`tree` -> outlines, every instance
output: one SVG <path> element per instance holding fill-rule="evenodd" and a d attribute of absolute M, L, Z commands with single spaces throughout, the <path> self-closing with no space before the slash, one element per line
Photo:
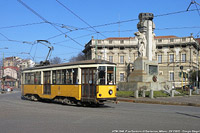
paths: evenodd
<path fill-rule="evenodd" d="M 77 56 L 70 57 L 72 58 L 68 61 L 70 62 L 72 62 L 79 61 L 86 60 L 84 53 L 80 52 Z"/>
<path fill-rule="evenodd" d="M 196 76 L 197 78 L 196 74 L 197 76 L 197 71 L 194 71 L 190 72 L 190 74 L 189 79 L 190 83 L 194 84 L 195 83 L 196 85 Z M 200 81 L 200 71 L 198 71 L 198 81 Z"/>
<path fill-rule="evenodd" d="M 61 62 L 61 58 L 59 57 L 54 57 L 54 58 L 50 60 L 50 64 L 60 64 Z"/>

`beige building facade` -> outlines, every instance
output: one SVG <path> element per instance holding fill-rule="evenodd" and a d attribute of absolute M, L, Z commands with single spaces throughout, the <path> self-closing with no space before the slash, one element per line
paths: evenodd
<path fill-rule="evenodd" d="M 172 86 L 176 87 L 180 87 L 183 85 L 188 84 L 188 79 L 181 76 L 180 73 L 184 72 L 188 74 L 190 71 L 198 69 L 198 45 L 199 47 L 198 41 L 191 36 L 187 37 L 165 36 L 157 36 L 153 39 L 155 39 L 156 47 L 155 56 L 153 59 L 158 61 L 159 67 L 159 74 L 164 76 L 167 81 L 171 82 Z M 109 38 L 101 40 L 100 39 L 96 39 L 92 38 L 85 46 L 85 48 L 83 51 L 85 54 L 87 59 L 101 59 L 116 63 L 116 68 L 117 72 L 116 75 L 116 79 L 117 83 L 120 82 L 126 82 L 130 74 L 134 69 L 133 63 L 138 56 L 138 45 L 137 40 L 133 37 L 117 37 Z M 181 72 L 180 66 L 183 66 L 183 70 Z"/>

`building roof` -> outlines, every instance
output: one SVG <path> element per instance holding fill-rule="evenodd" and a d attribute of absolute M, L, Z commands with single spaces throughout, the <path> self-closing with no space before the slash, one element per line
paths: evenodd
<path fill-rule="evenodd" d="M 198 41 L 198 42 L 200 46 L 200 38 L 197 38 L 194 40 Z"/>
<path fill-rule="evenodd" d="M 19 59 L 19 57 L 13 56 L 11 57 L 6 57 L 5 60 L 8 60 Z"/>
<path fill-rule="evenodd" d="M 155 36 L 155 40 L 156 39 L 169 38 L 178 38 L 178 37 L 173 35 L 169 35 L 167 36 Z"/>
<path fill-rule="evenodd" d="M 19 68 L 17 67 L 12 66 L 8 66 L 3 68 L 5 69 L 9 68 L 14 70 L 19 71 Z"/>
<path fill-rule="evenodd" d="M 106 40 L 125 40 L 134 39 L 134 37 L 111 37 L 109 38 L 104 39 Z M 155 39 L 168 38 L 178 38 L 178 37 L 173 35 L 169 35 L 167 36 L 155 36 Z"/>
<path fill-rule="evenodd" d="M 104 39 L 106 40 L 127 40 L 135 38 L 133 37 L 111 37 L 109 38 Z"/>

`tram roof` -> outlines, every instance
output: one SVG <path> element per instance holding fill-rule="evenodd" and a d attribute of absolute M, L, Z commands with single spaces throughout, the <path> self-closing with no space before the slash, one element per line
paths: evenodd
<path fill-rule="evenodd" d="M 68 66 L 79 65 L 85 65 L 89 64 L 87 65 L 92 64 L 107 64 L 114 65 L 116 64 L 105 60 L 101 60 L 99 59 L 97 60 L 85 60 L 81 61 L 71 62 L 59 64 L 47 65 L 43 66 L 39 66 L 23 69 L 26 70 L 41 69 L 49 68 L 58 67 Z"/>

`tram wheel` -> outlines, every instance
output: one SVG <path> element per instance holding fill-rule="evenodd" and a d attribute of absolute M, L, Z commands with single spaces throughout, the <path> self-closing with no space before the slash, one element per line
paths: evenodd
<path fill-rule="evenodd" d="M 71 105 L 72 103 L 70 99 L 66 98 L 64 99 L 63 99 L 62 103 L 64 104 Z"/>

